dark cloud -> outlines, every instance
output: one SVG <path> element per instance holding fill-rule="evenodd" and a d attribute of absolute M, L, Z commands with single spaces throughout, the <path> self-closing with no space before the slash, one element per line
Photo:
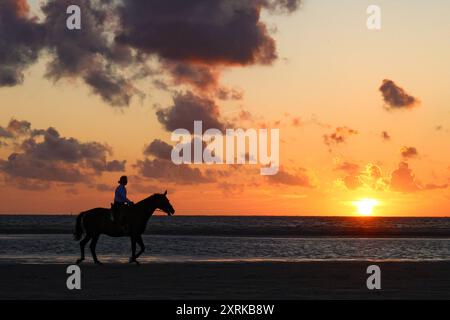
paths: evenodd
<path fill-rule="evenodd" d="M 21 135 L 25 135 L 31 132 L 31 123 L 25 120 L 21 121 L 14 119 L 12 119 L 9 123 L 7 127 L 7 129 L 11 134 L 20 136 Z"/>
<path fill-rule="evenodd" d="M 391 80 L 385 79 L 379 89 L 383 96 L 383 98 L 386 103 L 386 108 L 391 110 L 394 109 L 410 109 L 416 106 L 420 102 L 416 98 L 406 93 L 402 88 L 398 86 Z"/>
<path fill-rule="evenodd" d="M 31 180 L 26 178 L 16 177 L 12 178 L 6 177 L 6 182 L 10 185 L 12 185 L 19 189 L 27 191 L 41 191 L 48 190 L 51 186 L 49 182 L 47 181 L 43 181 Z"/>
<path fill-rule="evenodd" d="M 133 85 L 120 75 L 110 74 L 97 70 L 98 71 L 89 72 L 84 78 L 85 82 L 92 87 L 92 91 L 102 97 L 103 100 L 113 106 L 128 106 L 134 94 L 135 94 L 139 91 L 133 87 Z"/>
<path fill-rule="evenodd" d="M 14 133 L 14 142 L 17 150 L 9 155 L 6 159 L 0 159 L 0 171 L 11 178 L 31 179 L 45 181 L 74 182 L 86 182 L 93 177 L 100 175 L 104 172 L 123 171 L 125 168 L 125 161 L 113 160 L 107 160 L 112 153 L 111 148 L 106 145 L 96 142 L 81 142 L 74 138 L 61 137 L 58 131 L 51 127 L 45 130 L 39 129 L 32 129 L 30 123 L 26 121 L 22 121 L 12 120 L 7 128 L 7 132 Z"/>
<path fill-rule="evenodd" d="M 191 63 L 200 62 L 212 65 L 221 64 L 225 65 L 234 64 L 242 65 L 258 63 L 263 64 L 271 64 L 276 58 L 275 41 L 268 35 L 266 25 L 260 21 L 260 10 L 263 6 L 273 9 L 286 7 L 294 10 L 296 7 L 293 1 L 261 1 L 219 0 L 215 1 L 203 0 L 195 0 L 187 2 L 183 0 L 164 1 L 160 0 L 142 0 L 140 1 L 124 1 L 119 10 L 123 29 L 117 36 L 117 42 L 128 45 L 150 54 L 154 54 L 165 59 Z"/>
<path fill-rule="evenodd" d="M 184 184 L 193 184 L 215 182 L 212 178 L 204 175 L 198 168 L 193 168 L 188 165 L 183 164 L 179 165 L 175 165 L 170 161 L 157 158 L 153 160 L 148 159 L 142 160 L 138 160 L 135 166 L 143 177 L 154 179 L 164 182 L 170 182 Z"/>
<path fill-rule="evenodd" d="M 337 127 L 334 131 L 333 133 L 329 134 L 323 136 L 324 140 L 324 143 L 329 146 L 334 145 L 340 144 L 346 142 L 347 138 L 358 133 L 359 132 L 355 130 L 344 126 L 345 127 Z"/>
<path fill-rule="evenodd" d="M 36 18 L 30 17 L 29 7 L 26 0 L 2 0 L 0 3 L 0 87 L 7 86 L 14 86 L 20 84 L 24 81 L 24 70 L 38 59 L 39 53 L 43 46 L 45 33 L 42 27 L 36 22 Z"/>
<path fill-rule="evenodd" d="M 172 146 L 161 140 L 157 139 L 155 139 L 146 147 L 144 151 L 144 155 L 150 155 L 155 156 L 155 157 L 160 159 L 171 160 L 171 152 L 173 148 Z"/>
<path fill-rule="evenodd" d="M 298 169 L 291 173 L 286 171 L 282 169 L 275 175 L 266 176 L 269 182 L 273 184 L 281 184 L 286 185 L 306 187 L 310 188 L 314 187 L 309 176 L 308 175 L 306 169 L 302 168 L 298 168 Z"/>
<path fill-rule="evenodd" d="M 170 107 L 166 109 L 158 109 L 156 113 L 159 122 L 164 126 L 166 130 L 171 131 L 175 130 L 179 128 L 184 128 L 192 132 L 194 121 L 202 121 L 204 130 L 211 128 L 216 128 L 222 130 L 226 127 L 220 118 L 220 112 L 218 107 L 213 100 L 197 96 L 190 92 L 186 93 L 179 93 L 174 96 L 173 100 L 174 104 Z"/>
<path fill-rule="evenodd" d="M 214 69 L 206 65 L 196 65 L 185 63 L 166 63 L 165 66 L 170 73 L 173 79 L 175 85 L 184 84 L 188 84 L 197 89 L 204 91 L 208 91 L 217 87 L 218 86 L 219 76 L 218 72 Z"/>
<path fill-rule="evenodd" d="M 24 178 L 41 180 L 46 181 L 75 182 L 80 182 L 85 181 L 85 176 L 81 173 L 80 169 L 60 162 L 50 162 L 34 159 L 26 154 L 13 153 L 5 160 L 0 160 L 0 171 L 10 176 Z"/>
<path fill-rule="evenodd" d="M 414 147 L 410 147 L 404 146 L 400 149 L 401 155 L 402 157 L 407 158 L 412 158 L 417 156 L 418 154 L 418 152 L 416 148 Z"/>
<path fill-rule="evenodd" d="M 298 9 L 300 6 L 302 2 L 301 0 L 261 0 L 260 2 L 271 11 L 273 12 L 286 13 L 292 12 Z"/>
<path fill-rule="evenodd" d="M 0 138 L 12 138 L 13 136 L 13 134 L 8 130 L 0 126 Z"/>
<path fill-rule="evenodd" d="M 216 97 L 221 100 L 239 100 L 243 99 L 244 94 L 242 90 L 237 89 L 233 88 L 232 89 L 224 87 L 221 87 L 216 90 Z"/>
<path fill-rule="evenodd" d="M 257 64 L 271 64 L 277 59 L 275 40 L 269 35 L 265 23 L 260 20 L 262 8 L 276 14 L 292 12 L 299 7 L 300 0 L 216 0 L 194 0 L 187 2 L 183 0 L 120 0 L 48 0 L 41 5 L 42 21 L 31 17 L 26 0 L 2 0 L 0 4 L 0 86 L 15 86 L 25 81 L 23 71 L 38 60 L 40 52 L 44 50 L 50 57 L 45 77 L 55 82 L 65 78 L 82 80 L 107 103 L 113 106 L 128 106 L 134 96 L 144 97 L 134 84 L 135 80 L 155 75 L 146 64 L 154 57 L 162 64 L 161 73 L 172 77 L 174 86 L 185 84 L 196 90 L 204 91 L 221 99 L 241 99 L 242 93 L 221 88 L 219 84 L 219 76 L 224 67 L 232 65 L 243 66 Z M 82 13 L 82 30 L 67 30 L 66 25 L 67 14 L 66 10 L 69 5 L 79 5 Z"/>
<path fill-rule="evenodd" d="M 108 13 L 111 8 L 111 1 L 67 0 L 50 0 L 41 8 L 46 17 L 44 24 L 46 32 L 46 44 L 52 58 L 49 64 L 46 76 L 55 81 L 68 77 L 81 77 L 88 86 L 106 102 L 113 106 L 127 106 L 134 95 L 139 93 L 130 80 L 126 79 L 118 70 L 133 64 L 137 61 L 129 48 L 119 45 L 108 39 L 113 31 L 112 18 Z M 76 4 L 81 7 L 82 17 L 82 30 L 70 30 L 65 27 L 67 17 L 66 8 L 72 4 Z"/>
<path fill-rule="evenodd" d="M 107 161 L 106 164 L 105 171 L 112 172 L 121 172 L 125 171 L 126 160 L 121 161 L 117 160 Z"/>

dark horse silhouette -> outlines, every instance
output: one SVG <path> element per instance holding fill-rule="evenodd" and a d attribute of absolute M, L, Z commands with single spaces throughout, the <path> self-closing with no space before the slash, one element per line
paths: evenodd
<path fill-rule="evenodd" d="M 85 237 L 80 241 L 81 257 L 77 260 L 77 264 L 81 263 L 85 258 L 84 249 L 86 244 L 91 240 L 90 247 L 93 259 L 96 264 L 101 264 L 96 255 L 95 248 L 100 235 L 103 234 L 114 237 L 130 237 L 132 253 L 129 262 L 134 262 L 138 264 L 137 258 L 144 252 L 145 248 L 142 237 L 148 221 L 156 209 L 158 209 L 166 213 L 171 217 L 175 212 L 167 197 L 167 191 L 163 194 L 154 194 L 128 208 L 124 214 L 125 218 L 124 220 L 128 228 L 126 234 L 121 226 L 111 220 L 111 209 L 103 208 L 95 208 L 81 213 L 77 216 L 74 237 L 76 241 L 80 240 L 85 233 Z M 136 242 L 140 246 L 140 250 L 136 255 Z"/>

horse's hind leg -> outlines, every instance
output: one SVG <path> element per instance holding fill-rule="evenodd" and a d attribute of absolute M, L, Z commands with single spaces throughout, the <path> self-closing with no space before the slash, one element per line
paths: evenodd
<path fill-rule="evenodd" d="M 85 245 L 91 240 L 91 236 L 86 234 L 84 238 L 80 241 L 80 248 L 81 254 L 80 258 L 75 262 L 78 264 L 80 264 L 85 258 Z"/>
<path fill-rule="evenodd" d="M 137 259 L 145 250 L 145 246 L 143 241 L 142 236 L 138 236 L 136 239 L 137 243 L 140 247 L 140 251 L 135 255 L 135 259 Z"/>
<path fill-rule="evenodd" d="M 102 264 L 97 258 L 96 253 L 95 251 L 97 242 L 99 238 L 99 234 L 95 234 L 92 239 L 91 243 L 90 244 L 90 248 L 93 259 L 96 264 Z"/>

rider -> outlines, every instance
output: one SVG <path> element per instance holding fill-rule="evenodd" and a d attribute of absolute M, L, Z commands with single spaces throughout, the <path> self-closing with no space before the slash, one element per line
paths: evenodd
<path fill-rule="evenodd" d="M 127 185 L 127 176 L 121 176 L 118 182 L 119 186 L 116 188 L 115 193 L 113 208 L 113 220 L 116 220 L 118 217 L 119 223 L 121 219 L 122 220 L 119 214 L 121 211 L 121 209 L 127 206 L 133 205 L 133 202 L 129 199 L 127 197 L 127 191 L 125 186 Z"/>

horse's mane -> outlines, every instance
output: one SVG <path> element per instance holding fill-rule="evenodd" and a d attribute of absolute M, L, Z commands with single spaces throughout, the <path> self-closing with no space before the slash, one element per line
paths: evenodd
<path fill-rule="evenodd" d="M 149 202 L 158 196 L 160 196 L 163 194 L 155 193 L 143 199 L 136 203 L 135 202 L 135 206 L 141 206 L 148 203 Z"/>

